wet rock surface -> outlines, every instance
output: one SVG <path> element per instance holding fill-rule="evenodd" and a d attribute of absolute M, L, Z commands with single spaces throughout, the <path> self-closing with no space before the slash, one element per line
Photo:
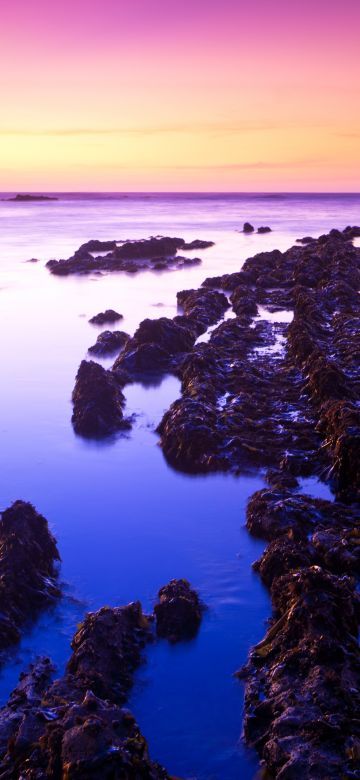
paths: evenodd
<path fill-rule="evenodd" d="M 358 228 L 347 228 L 344 232 L 336 231 L 302 246 L 295 246 L 283 253 L 278 250 L 260 253 L 247 260 L 240 271 L 205 280 L 203 288 L 216 293 L 220 289 L 230 292 L 230 301 L 235 317 L 221 322 L 211 333 L 208 343 L 197 344 L 175 369 L 182 380 L 182 395 L 166 413 L 159 427 L 163 450 L 170 463 L 178 468 L 197 472 L 220 469 L 237 471 L 256 466 L 272 466 L 296 477 L 312 474 L 328 475 L 339 497 L 346 501 L 357 500 L 360 481 L 359 460 L 360 405 L 359 352 L 359 326 L 360 252 L 351 241 Z M 284 309 L 290 312 L 289 322 L 276 321 L 276 314 Z M 186 313 L 187 296 L 180 292 L 179 301 Z"/>
<path fill-rule="evenodd" d="M 123 315 L 111 309 L 99 313 L 93 316 L 89 321 L 92 324 L 99 325 L 110 324 L 118 321 L 123 319 Z"/>
<path fill-rule="evenodd" d="M 165 780 L 169 777 L 164 769 L 149 758 L 147 744 L 130 712 L 123 708 L 132 679 L 133 672 L 141 661 L 143 648 L 150 637 L 150 623 L 141 611 L 141 605 L 137 602 L 121 608 L 104 608 L 87 616 L 75 635 L 72 644 L 73 651 L 63 677 L 51 683 L 53 669 L 49 659 L 41 659 L 24 674 L 5 707 L 0 710 L 0 777 L 17 780 L 21 777 L 33 780 L 70 780 L 142 778 L 149 780 Z"/>
<path fill-rule="evenodd" d="M 157 237 L 133 241 L 107 241 L 91 240 L 80 246 L 72 256 L 66 259 L 50 260 L 46 265 L 52 274 L 59 275 L 79 274 L 80 273 L 122 271 L 133 273 L 145 270 L 164 270 L 184 267 L 201 263 L 201 258 L 184 257 L 178 254 L 179 250 L 184 251 L 199 249 L 204 249 L 213 245 L 213 242 L 197 239 L 187 244 L 184 239 L 172 237 Z"/>
<path fill-rule="evenodd" d="M 115 361 L 114 369 L 122 368 L 135 378 L 144 374 L 163 373 L 169 372 L 176 363 L 178 355 L 191 349 L 196 339 L 196 333 L 192 327 L 182 320 L 163 317 L 154 320 L 146 319 L 141 322 L 133 337 L 128 342 L 124 350 Z"/>
<path fill-rule="evenodd" d="M 124 418 L 123 409 L 125 402 L 125 398 L 121 390 L 119 378 L 114 372 L 108 371 L 96 362 L 82 360 L 78 371 L 72 396 L 73 406 L 72 424 L 76 433 L 82 436 L 90 438 L 102 438 L 130 427 L 130 422 Z"/>
<path fill-rule="evenodd" d="M 156 629 L 158 636 L 166 638 L 173 643 L 183 640 L 194 638 L 200 626 L 202 614 L 202 606 L 197 592 L 192 589 L 188 581 L 183 579 L 175 579 L 165 586 L 161 588 L 158 594 L 159 601 L 155 606 L 154 610 L 156 622 Z"/>
<path fill-rule="evenodd" d="M 89 353 L 101 356 L 111 355 L 122 350 L 125 346 L 130 338 L 128 334 L 122 331 L 107 331 L 100 333 L 95 344 L 90 347 L 88 351 Z"/>
<path fill-rule="evenodd" d="M 57 563 L 60 559 L 55 539 L 49 530 L 46 519 L 36 511 L 30 503 L 18 500 L 0 514 L 0 653 L 20 639 L 22 629 L 37 616 L 40 610 L 53 604 L 60 595 L 60 588 L 57 581 Z"/>
<path fill-rule="evenodd" d="M 303 496 L 265 490 L 255 494 L 248 505 L 247 524 L 250 532 L 272 540 L 255 567 L 265 584 L 270 588 L 274 611 L 271 625 L 264 639 L 252 651 L 247 665 L 239 674 L 246 680 L 246 700 L 245 737 L 258 750 L 272 776 L 279 778 L 358 778 L 359 764 L 360 730 L 358 717 L 359 707 L 360 659 L 358 640 L 360 605 L 355 583 L 360 571 L 359 541 L 360 537 L 359 512 L 357 508 Z"/>

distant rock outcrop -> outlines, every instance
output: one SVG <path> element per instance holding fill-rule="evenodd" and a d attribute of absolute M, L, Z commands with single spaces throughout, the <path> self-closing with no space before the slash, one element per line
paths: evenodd
<path fill-rule="evenodd" d="M 140 240 L 118 241 L 113 240 L 107 241 L 91 240 L 80 246 L 78 250 L 68 259 L 51 260 L 46 264 L 51 273 L 58 275 L 65 275 L 77 273 L 89 273 L 95 271 L 122 271 L 133 273 L 144 270 L 167 270 L 173 268 L 181 268 L 200 263 L 200 259 L 196 257 L 183 257 L 178 254 L 179 250 L 185 251 L 205 248 L 213 245 L 213 242 L 198 240 L 187 243 L 182 238 L 158 236 Z"/>

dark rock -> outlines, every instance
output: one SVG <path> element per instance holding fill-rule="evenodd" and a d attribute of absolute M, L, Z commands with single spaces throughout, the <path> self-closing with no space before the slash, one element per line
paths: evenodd
<path fill-rule="evenodd" d="M 138 602 L 122 608 L 103 608 L 99 612 L 88 615 L 72 641 L 73 652 L 63 677 L 51 684 L 49 680 L 52 669 L 48 659 L 41 660 L 29 670 L 11 696 L 8 703 L 0 712 L 0 775 L 12 779 L 23 777 L 57 780 L 90 780 L 144 778 L 151 780 L 167 780 L 168 776 L 165 770 L 149 758 L 146 742 L 131 714 L 123 708 L 134 671 L 141 661 L 142 648 L 150 636 L 149 625 Z"/>
<path fill-rule="evenodd" d="M 299 243 L 305 244 L 308 244 L 314 241 L 315 241 L 315 239 L 309 236 L 305 236 L 305 237 L 298 239 L 295 240 Z"/>
<path fill-rule="evenodd" d="M 202 607 L 197 593 L 190 586 L 189 581 L 182 579 L 174 580 L 159 590 L 159 603 L 156 604 L 154 610 L 156 621 L 156 629 L 158 636 L 165 638 L 172 642 L 193 638 L 196 634 L 200 625 L 202 613 Z"/>
<path fill-rule="evenodd" d="M 105 241 L 91 240 L 85 243 L 68 259 L 51 260 L 46 264 L 51 273 L 58 275 L 66 275 L 74 273 L 106 272 L 119 271 L 130 273 L 136 273 L 143 270 L 161 270 L 201 263 L 200 258 L 185 258 L 177 254 L 179 249 L 191 249 L 208 246 L 210 242 L 196 241 L 186 245 L 184 239 L 158 236 L 147 239 L 132 241 Z M 101 252 L 104 254 L 95 256 L 96 252 Z"/>
<path fill-rule="evenodd" d="M 215 242 L 196 239 L 189 243 L 184 243 L 181 247 L 182 251 L 186 250 L 205 249 L 215 245 Z"/>
<path fill-rule="evenodd" d="M 187 351 L 193 346 L 195 340 L 192 332 L 170 319 L 165 317 L 157 319 L 146 319 L 141 322 L 134 334 L 133 340 L 137 345 L 153 343 L 172 353 Z"/>
<path fill-rule="evenodd" d="M 161 374 L 171 370 L 172 360 L 170 353 L 165 349 L 157 344 L 150 343 L 136 344 L 131 340 L 128 344 L 127 348 L 122 352 L 116 360 L 113 367 L 113 371 L 117 373 L 119 369 L 126 372 L 129 379 L 132 377 L 141 377 L 148 374 Z"/>
<path fill-rule="evenodd" d="M 273 231 L 272 230 L 269 226 L 268 226 L 260 226 L 257 231 L 257 233 L 262 234 L 268 233 Z"/>
<path fill-rule="evenodd" d="M 260 491 L 249 501 L 247 523 L 251 532 L 272 539 L 260 560 L 254 565 L 264 582 L 271 590 L 274 612 L 272 624 L 265 637 L 252 651 L 247 665 L 239 675 L 246 680 L 246 705 L 245 735 L 248 742 L 256 747 L 272 775 L 289 779 L 299 776 L 320 779 L 356 776 L 356 753 L 349 748 L 358 732 L 357 720 L 360 652 L 356 640 L 360 606 L 353 575 L 359 573 L 360 567 L 358 512 L 341 504 L 273 491 Z"/>
<path fill-rule="evenodd" d="M 165 414 L 158 428 L 161 437 L 160 442 L 166 456 L 171 465 L 186 472 L 199 473 L 219 469 L 218 457 L 220 453 L 221 437 L 216 425 L 218 414 L 216 408 L 210 404 L 188 397 L 181 400 L 175 401 Z"/>
<path fill-rule="evenodd" d="M 256 300 L 256 294 L 246 285 L 240 285 L 236 286 L 230 296 L 230 300 L 232 304 L 233 309 L 238 316 L 247 315 L 251 317 L 256 316 L 258 312 Z"/>
<path fill-rule="evenodd" d="M 254 228 L 250 223 L 246 222 L 245 222 L 243 226 L 243 232 L 246 233 L 250 233 L 254 232 Z"/>
<path fill-rule="evenodd" d="M 183 248 L 185 241 L 179 238 L 161 237 L 153 237 L 148 239 L 133 241 L 127 241 L 120 244 L 117 248 L 115 253 L 118 258 L 134 259 L 145 258 L 156 258 L 174 256 L 178 250 Z"/>
<path fill-rule="evenodd" d="M 204 332 L 209 326 L 214 324 L 223 317 L 226 311 L 229 307 L 229 302 L 224 294 L 217 291 L 201 288 L 193 290 L 184 290 L 177 293 L 177 301 L 179 306 L 181 306 L 186 316 L 197 323 L 200 328 L 200 332 Z"/>
<path fill-rule="evenodd" d="M 88 351 L 91 353 L 98 355 L 110 355 L 123 349 L 131 337 L 126 333 L 122 331 L 105 331 L 100 333 L 95 344 L 90 347 Z"/>
<path fill-rule="evenodd" d="M 115 375 L 110 371 L 105 370 L 102 366 L 92 361 L 82 360 L 77 375 L 72 397 L 74 408 L 72 419 L 73 426 L 76 433 L 83 436 L 93 438 L 102 438 L 130 427 L 130 423 L 123 418 L 123 407 L 125 403 L 125 399 Z"/>
<path fill-rule="evenodd" d="M 53 603 L 60 595 L 60 589 L 57 583 L 57 571 L 56 564 L 60 559 L 55 539 L 50 532 L 45 518 L 37 512 L 31 504 L 19 500 L 0 514 L 0 651 L 20 639 L 21 631 L 26 624 L 37 615 L 39 611 Z"/>
<path fill-rule="evenodd" d="M 91 324 L 102 325 L 109 323 L 113 323 L 123 319 L 123 315 L 111 309 L 110 309 L 93 316 L 89 321 Z"/>
<path fill-rule="evenodd" d="M 194 345 L 196 334 L 192 326 L 187 327 L 184 322 L 179 323 L 174 319 L 162 317 L 154 320 L 146 319 L 141 322 L 132 339 L 129 340 L 124 350 L 115 361 L 114 369 L 123 368 L 132 376 L 148 374 L 164 373 L 171 370 L 174 365 L 174 359 L 180 353 L 188 351 Z"/>
<path fill-rule="evenodd" d="M 186 266 L 198 265 L 202 263 L 201 258 L 195 257 L 180 257 L 180 256 L 177 258 L 179 262 L 179 267 Z"/>
<path fill-rule="evenodd" d="M 59 199 L 54 196 L 35 195 L 25 194 L 18 194 L 13 197 L 8 199 L 9 201 L 14 202 L 21 202 L 42 201 L 54 201 Z"/>
<path fill-rule="evenodd" d="M 74 257 L 81 257 L 88 256 L 89 253 L 104 252 L 115 250 L 117 246 L 116 240 L 100 240 L 92 239 L 85 243 L 80 246 L 78 250 L 74 253 Z"/>

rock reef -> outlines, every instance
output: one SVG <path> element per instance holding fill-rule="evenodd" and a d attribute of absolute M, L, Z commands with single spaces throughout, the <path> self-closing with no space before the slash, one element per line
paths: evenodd
<path fill-rule="evenodd" d="M 272 776 L 286 780 L 297 777 L 319 780 L 357 777 L 359 766 L 360 732 L 358 716 L 360 701 L 360 654 L 357 640 L 360 614 L 360 602 L 355 579 L 360 573 L 359 541 L 360 537 L 359 512 L 344 505 L 302 496 L 264 490 L 254 495 L 248 505 L 247 524 L 250 532 L 271 540 L 269 546 L 255 566 L 266 586 L 270 588 L 274 612 L 271 625 L 264 639 L 251 652 L 248 664 L 239 673 L 246 680 L 245 719 L 244 729 L 246 740 L 258 750 Z"/>
<path fill-rule="evenodd" d="M 102 272 L 123 271 L 130 273 L 135 273 L 145 270 L 166 270 L 174 268 L 180 268 L 201 263 L 199 258 L 180 256 L 177 251 L 186 251 L 198 249 L 204 249 L 213 245 L 212 241 L 195 240 L 189 243 L 180 238 L 159 236 L 141 240 L 119 241 L 112 240 L 108 241 L 91 240 L 80 246 L 70 258 L 57 260 L 53 259 L 46 264 L 50 272 L 55 275 L 84 274 L 96 271 Z"/>
<path fill-rule="evenodd" d="M 144 649 L 147 643 L 154 640 L 153 617 L 144 615 L 139 601 L 123 607 L 104 607 L 94 613 L 88 613 L 72 639 L 72 653 L 62 677 L 52 682 L 55 670 L 49 658 L 41 658 L 21 675 L 19 683 L 0 712 L 0 777 L 16 780 L 21 777 L 31 780 L 104 780 L 131 780 L 171 780 L 165 769 L 150 759 L 147 744 L 132 714 L 124 708 L 135 670 L 142 662 Z M 168 637 L 171 641 L 194 636 L 200 623 L 201 615 L 199 598 L 186 580 L 174 580 L 159 591 L 160 601 L 155 608 L 158 635 Z"/>
<path fill-rule="evenodd" d="M 220 323 L 211 333 L 207 343 L 196 344 L 175 370 L 182 380 L 182 395 L 166 413 L 159 427 L 164 453 L 173 466 L 195 472 L 223 469 L 237 471 L 248 467 L 272 465 L 296 476 L 315 474 L 328 475 L 341 500 L 357 500 L 359 487 L 360 382 L 358 373 L 359 331 L 360 250 L 354 247 L 351 240 L 358 229 L 349 227 L 343 232 L 335 231 L 301 247 L 296 246 L 283 253 L 277 250 L 261 253 L 247 260 L 239 272 L 205 280 L 204 289 L 229 291 L 234 317 Z M 276 321 L 276 312 L 288 309 L 292 322 Z"/>
<path fill-rule="evenodd" d="M 57 580 L 57 563 L 60 559 L 55 539 L 49 530 L 46 519 L 36 511 L 30 503 L 18 500 L 0 514 L 0 653 L 19 640 L 24 627 L 35 618 L 41 609 L 48 607 L 56 601 L 61 592 Z"/>
<path fill-rule="evenodd" d="M 76 378 L 75 385 L 72 396 L 73 406 L 72 424 L 76 433 L 84 437 L 93 438 L 102 438 L 130 427 L 130 422 L 124 418 L 123 411 L 125 399 L 115 373 L 105 369 L 99 364 L 93 361 L 82 360 Z"/>
<path fill-rule="evenodd" d="M 164 769 L 149 758 L 147 744 L 130 712 L 123 708 L 134 671 L 141 661 L 143 647 L 150 637 L 150 625 L 138 602 L 121 608 L 104 608 L 87 616 L 75 635 L 72 644 L 73 652 L 67 665 L 64 676 L 52 683 L 53 668 L 49 659 L 41 659 L 24 674 L 5 707 L 0 710 L 0 777 L 16 780 L 21 777 L 35 780 L 94 780 L 134 778 L 145 778 L 149 780 L 166 780 L 169 776 Z"/>

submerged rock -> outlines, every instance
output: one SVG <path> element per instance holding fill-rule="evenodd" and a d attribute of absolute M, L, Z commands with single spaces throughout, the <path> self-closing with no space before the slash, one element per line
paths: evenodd
<path fill-rule="evenodd" d="M 45 518 L 29 503 L 19 500 L 0 514 L 0 652 L 19 639 L 23 628 L 42 609 L 53 603 L 60 595 L 60 588 L 57 582 L 57 571 L 56 564 L 60 559 L 55 539 L 50 532 Z"/>
<path fill-rule="evenodd" d="M 109 323 L 113 323 L 123 319 L 123 315 L 119 313 L 112 309 L 107 310 L 99 313 L 88 320 L 91 324 L 102 325 Z"/>
<path fill-rule="evenodd" d="M 75 385 L 72 396 L 73 404 L 73 410 L 72 421 L 75 432 L 80 435 L 91 438 L 102 438 L 110 435 L 118 431 L 128 429 L 131 423 L 123 418 L 123 409 L 125 402 L 125 398 L 120 388 L 116 374 L 106 370 L 96 362 L 82 360 L 76 378 Z"/>
<path fill-rule="evenodd" d="M 102 356 L 110 355 L 123 349 L 131 337 L 126 333 L 122 331 L 108 331 L 108 330 L 99 334 L 96 343 L 89 348 L 88 352 Z"/>
<path fill-rule="evenodd" d="M 156 629 L 158 636 L 165 638 L 172 642 L 193 638 L 196 634 L 200 625 L 202 614 L 202 607 L 198 594 L 190 586 L 189 582 L 184 579 L 175 579 L 165 586 L 161 588 L 158 595 L 160 600 L 155 606 L 154 610 L 156 621 Z"/>

